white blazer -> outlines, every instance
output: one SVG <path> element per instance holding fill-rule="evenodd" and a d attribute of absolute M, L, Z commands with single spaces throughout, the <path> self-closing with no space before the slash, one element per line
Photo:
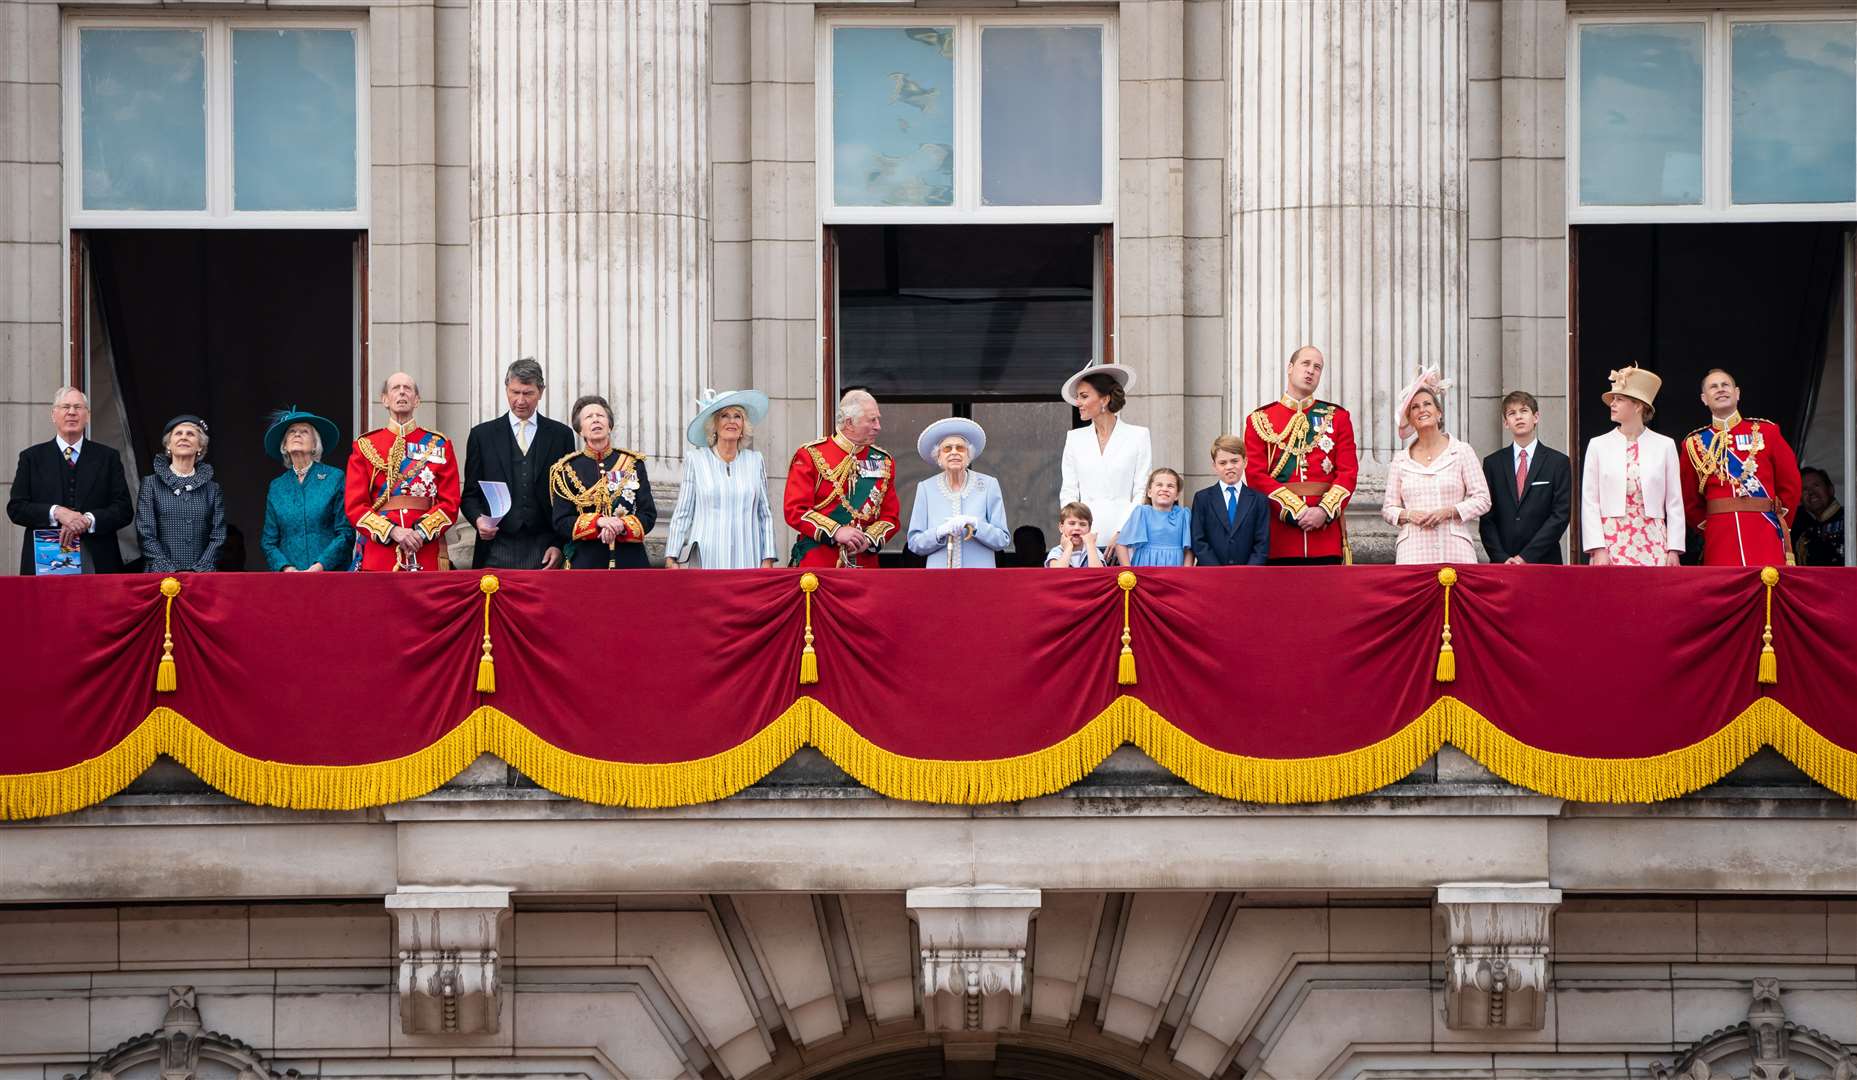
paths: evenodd
<path fill-rule="evenodd" d="M 1616 428 L 1589 441 L 1586 448 L 1582 489 L 1582 547 L 1588 551 L 1605 547 L 1603 518 L 1625 515 L 1626 454 L 1629 444 L 1624 435 Z M 1667 549 L 1680 552 L 1685 549 L 1685 515 L 1677 445 L 1671 438 L 1647 429 L 1638 438 L 1641 493 L 1647 518 L 1666 520 Z"/>
<path fill-rule="evenodd" d="M 1105 448 L 1099 449 L 1093 424 L 1069 430 L 1062 455 L 1059 506 L 1078 500 L 1089 506 L 1093 517 L 1092 526 L 1100 544 L 1106 545 L 1144 495 L 1152 459 L 1149 429 L 1118 419 Z"/>

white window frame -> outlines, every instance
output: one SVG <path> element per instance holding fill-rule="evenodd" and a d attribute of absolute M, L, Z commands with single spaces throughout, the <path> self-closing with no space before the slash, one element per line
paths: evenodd
<path fill-rule="evenodd" d="M 1700 14 L 1680 9 L 1656 14 L 1570 16 L 1567 22 L 1566 61 L 1566 202 L 1568 224 L 1801 221 L 1857 221 L 1857 202 L 1742 204 L 1732 203 L 1732 27 L 1744 23 L 1807 22 L 1857 22 L 1857 7 L 1773 12 L 1746 10 Z M 1581 109 L 1580 36 L 1583 27 L 1634 24 L 1673 24 L 1679 23 L 1704 25 L 1704 200 L 1695 205 L 1587 205 L 1580 202 Z"/>
<path fill-rule="evenodd" d="M 65 208 L 68 228 L 217 229 L 316 229 L 361 230 L 368 228 L 370 200 L 369 62 L 366 17 L 312 14 L 264 15 L 174 15 L 140 13 L 121 16 L 78 15 L 65 20 L 63 79 Z M 316 211 L 240 211 L 233 207 L 233 31 L 256 29 L 336 29 L 353 31 L 356 45 L 356 207 L 352 210 Z M 83 205 L 81 33 L 86 29 L 200 30 L 204 33 L 206 109 L 206 206 L 204 210 L 87 210 Z"/>
<path fill-rule="evenodd" d="M 824 224 L 1092 223 L 1113 225 L 1118 178 L 1116 22 L 1112 16 L 1072 14 L 962 14 L 939 10 L 913 10 L 904 14 L 834 15 L 818 20 L 816 32 L 816 121 L 818 209 Z M 843 207 L 835 205 L 835 147 L 833 127 L 833 31 L 844 28 L 883 28 L 899 26 L 953 26 L 955 34 L 955 202 L 946 207 Z M 1102 200 L 1092 205 L 987 206 L 981 202 L 981 78 L 980 33 L 987 28 L 1030 26 L 1090 27 L 1100 29 L 1102 46 Z"/>

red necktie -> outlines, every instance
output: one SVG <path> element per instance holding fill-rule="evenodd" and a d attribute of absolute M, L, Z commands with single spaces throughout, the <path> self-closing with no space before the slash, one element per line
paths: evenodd
<path fill-rule="evenodd" d="M 1527 462 L 1527 450 L 1518 447 L 1517 458 L 1517 465 L 1515 477 L 1516 487 L 1516 497 L 1518 502 L 1525 496 L 1527 483 L 1526 479 L 1528 467 Z"/>

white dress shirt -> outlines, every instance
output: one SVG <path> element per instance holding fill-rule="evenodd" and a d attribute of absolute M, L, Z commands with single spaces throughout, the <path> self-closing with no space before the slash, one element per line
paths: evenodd
<path fill-rule="evenodd" d="M 84 440 L 81 435 L 75 442 L 67 442 L 60 436 L 55 436 L 54 441 L 58 444 L 60 456 L 66 459 L 72 468 L 81 457 Z M 48 524 L 54 528 L 60 527 L 57 517 L 58 504 L 53 504 L 48 514 Z M 88 532 L 95 532 L 95 515 L 86 511 L 84 515 L 88 524 Z"/>
<path fill-rule="evenodd" d="M 527 420 L 520 419 L 511 411 L 508 415 L 519 455 L 526 455 L 527 449 L 532 443 L 537 427 L 536 419 L 533 415 Z"/>

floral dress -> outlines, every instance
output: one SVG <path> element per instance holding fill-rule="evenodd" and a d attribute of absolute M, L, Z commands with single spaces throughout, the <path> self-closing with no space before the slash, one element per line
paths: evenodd
<path fill-rule="evenodd" d="M 1607 553 L 1614 565 L 1662 566 L 1667 545 L 1666 520 L 1647 516 L 1640 482 L 1639 445 L 1633 441 L 1626 450 L 1626 511 L 1623 516 L 1602 518 Z"/>

